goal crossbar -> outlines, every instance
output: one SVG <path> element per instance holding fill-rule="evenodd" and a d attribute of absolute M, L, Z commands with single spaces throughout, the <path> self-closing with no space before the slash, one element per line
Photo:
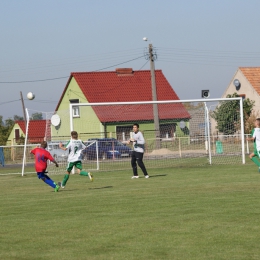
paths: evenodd
<path fill-rule="evenodd" d="M 69 103 L 64 108 L 57 111 L 45 112 L 45 138 L 49 143 L 48 149 L 58 158 L 61 164 L 65 164 L 64 154 L 58 153 L 59 148 L 51 145 L 53 141 L 57 142 L 64 141 L 70 137 L 70 131 L 77 130 L 81 134 L 81 139 L 88 143 L 97 139 L 104 143 L 106 138 L 113 141 L 106 143 L 107 149 L 105 153 L 102 146 L 92 144 L 91 148 L 84 155 L 84 167 L 88 169 L 103 170 L 111 169 L 112 165 L 118 169 L 127 167 L 130 155 L 127 151 L 133 148 L 125 144 L 131 134 L 133 123 L 141 123 L 141 129 L 145 132 L 146 144 L 145 158 L 149 167 L 186 165 L 225 163 L 234 163 L 245 162 L 245 146 L 243 108 L 243 100 L 240 96 L 235 98 L 196 99 L 182 100 L 140 101 L 128 102 Z M 26 109 L 27 113 L 27 118 L 25 142 L 23 157 L 23 163 L 22 176 L 26 163 L 32 163 L 32 157 L 28 152 L 29 145 L 35 143 L 35 139 L 27 137 L 32 120 L 30 116 L 31 110 Z M 61 117 L 62 127 L 51 126 L 51 117 L 56 114 Z M 53 175 L 61 172 L 50 164 L 49 170 Z M 156 116 L 152 107 L 157 103 L 160 114 Z M 21 156 L 19 151 L 11 156 Z M 211 106 L 216 106 L 216 110 L 211 110 Z M 225 111 L 232 113 L 226 115 Z M 119 147 L 121 143 L 125 148 Z M 116 149 L 114 145 L 118 141 Z M 231 106 L 227 105 L 230 101 Z M 222 105 L 222 109 L 218 110 Z"/>
<path fill-rule="evenodd" d="M 207 113 L 207 119 L 209 118 L 207 106 L 206 108 L 206 102 L 217 101 L 215 102 L 227 101 L 238 100 L 240 103 L 240 113 L 241 127 L 240 127 L 242 143 L 242 163 L 245 164 L 245 155 L 244 134 L 244 128 L 243 107 L 243 101 L 242 97 L 237 97 L 235 98 L 226 98 L 204 99 L 182 100 L 175 100 L 153 101 L 144 101 L 122 102 L 108 102 L 86 103 L 71 103 L 69 108 L 70 112 L 70 130 L 73 131 L 73 107 L 76 106 L 103 106 L 114 105 L 112 106 L 119 105 L 137 105 L 158 104 L 163 104 L 180 103 L 199 102 L 203 102 L 205 105 Z M 209 161 L 211 165 L 211 154 L 209 154 Z M 209 143 L 210 145 L 210 141 L 209 139 Z M 209 123 L 208 126 L 209 128 Z"/>

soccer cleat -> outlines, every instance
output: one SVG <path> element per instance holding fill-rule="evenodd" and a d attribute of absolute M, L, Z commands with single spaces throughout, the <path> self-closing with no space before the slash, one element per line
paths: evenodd
<path fill-rule="evenodd" d="M 145 178 L 149 178 L 149 175 L 145 175 Z"/>
<path fill-rule="evenodd" d="M 59 184 L 58 186 L 57 184 L 56 187 L 54 189 L 55 192 L 58 192 L 60 188 Z"/>
<path fill-rule="evenodd" d="M 62 187 L 60 188 L 65 188 L 65 186 L 63 186 L 61 182 L 58 182 L 58 186 Z"/>
<path fill-rule="evenodd" d="M 132 176 L 132 179 L 135 179 L 136 177 L 136 179 L 140 177 L 138 176 L 134 176 L 136 175 Z"/>
<path fill-rule="evenodd" d="M 93 177 L 92 173 L 89 172 L 88 175 L 90 179 L 90 181 L 94 182 L 93 181 Z"/>

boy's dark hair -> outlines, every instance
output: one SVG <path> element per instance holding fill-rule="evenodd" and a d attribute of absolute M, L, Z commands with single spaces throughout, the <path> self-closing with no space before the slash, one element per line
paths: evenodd
<path fill-rule="evenodd" d="M 137 126 L 137 128 L 139 128 L 139 124 L 138 123 L 134 123 L 133 126 Z"/>
<path fill-rule="evenodd" d="M 41 147 L 44 148 L 48 147 L 47 146 L 47 142 L 46 141 L 42 141 L 41 143 Z"/>
<path fill-rule="evenodd" d="M 73 138 L 77 138 L 78 136 L 78 135 L 77 131 L 71 131 L 71 135 Z"/>

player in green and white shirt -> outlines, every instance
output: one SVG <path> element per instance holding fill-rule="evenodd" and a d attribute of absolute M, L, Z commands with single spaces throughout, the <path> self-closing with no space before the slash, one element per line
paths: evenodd
<path fill-rule="evenodd" d="M 65 148 L 60 142 L 59 147 L 64 150 L 70 149 L 69 150 L 68 162 L 67 169 L 66 167 L 67 172 L 64 177 L 62 182 L 59 182 L 60 187 L 65 188 L 67 182 L 69 178 L 71 172 L 74 166 L 77 170 L 77 173 L 83 176 L 87 176 L 89 177 L 91 181 L 93 181 L 93 177 L 91 173 L 90 172 L 82 171 L 82 152 L 86 147 L 84 143 L 79 139 L 78 138 L 78 134 L 76 131 L 72 131 L 71 134 L 71 139 L 65 146 Z"/>
<path fill-rule="evenodd" d="M 69 153 L 68 160 L 69 163 L 80 161 L 81 161 L 81 153 L 86 147 L 84 143 L 81 140 L 77 139 L 72 139 L 65 145 L 66 149 L 69 149 Z"/>
<path fill-rule="evenodd" d="M 259 157 L 260 159 L 260 118 L 257 118 L 255 121 L 255 127 L 252 131 L 251 133 L 251 137 L 246 139 L 254 141 L 254 152 L 249 155 L 250 159 L 258 166 L 260 173 L 260 163 L 258 159 Z"/>

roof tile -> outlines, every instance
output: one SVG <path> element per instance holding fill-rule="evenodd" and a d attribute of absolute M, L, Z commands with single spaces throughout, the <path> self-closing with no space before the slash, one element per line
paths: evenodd
<path fill-rule="evenodd" d="M 43 141 L 45 136 L 46 124 L 46 120 L 30 120 L 29 124 L 28 133 L 28 142 L 32 143 L 39 142 Z M 24 133 L 25 135 L 26 131 L 25 122 L 22 120 L 18 120 L 20 121 L 15 121 L 19 126 Z"/>
<path fill-rule="evenodd" d="M 260 96 L 260 67 L 241 67 L 239 68 L 244 75 L 252 86 Z"/>
<path fill-rule="evenodd" d="M 70 77 L 55 111 L 58 111 L 59 106 L 71 79 L 74 77 L 89 103 L 116 102 L 148 101 L 152 101 L 151 74 L 150 70 L 134 71 L 131 68 L 117 69 L 115 71 L 99 72 L 73 72 Z M 99 106 L 93 107 L 101 122 L 131 121 L 134 120 L 153 120 L 153 110 L 152 105 L 146 105 L 142 109 L 142 113 L 137 113 L 140 111 L 140 107 L 145 105 L 125 106 L 110 106 L 109 107 Z M 165 77 L 161 70 L 156 70 L 155 73 L 157 92 L 157 100 L 179 100 L 179 98 Z M 190 118 L 190 115 L 181 103 L 175 104 L 158 104 L 159 119 Z"/>

